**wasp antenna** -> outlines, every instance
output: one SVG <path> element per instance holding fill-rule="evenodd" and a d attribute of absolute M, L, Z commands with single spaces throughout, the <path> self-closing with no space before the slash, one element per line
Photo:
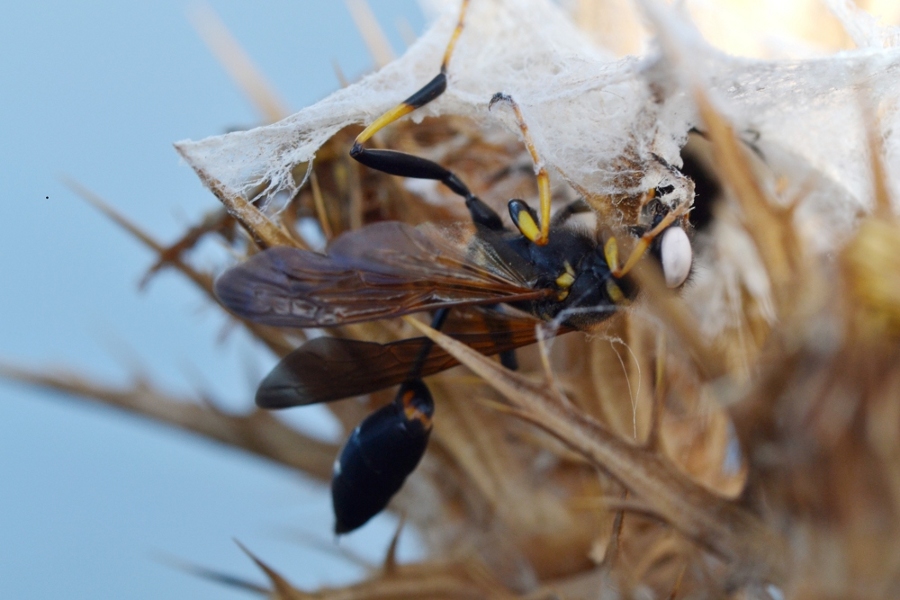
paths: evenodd
<path fill-rule="evenodd" d="M 689 209 L 687 201 L 683 203 L 667 214 L 652 229 L 641 236 L 625 263 L 620 269 L 616 263 L 609 263 L 613 275 L 617 278 L 624 276 L 635 266 L 656 237 L 670 229 L 680 229 L 684 235 L 684 240 L 676 241 L 678 236 L 673 239 L 675 246 L 681 248 L 687 242 L 687 253 L 686 257 L 688 261 L 687 271 L 684 275 L 685 280 L 690 269 L 690 261 L 692 254 L 689 240 L 681 227 L 673 227 L 674 222 Z M 677 284 L 668 287 L 678 287 L 683 280 Z M 607 258 L 609 262 L 609 256 L 607 252 Z"/>

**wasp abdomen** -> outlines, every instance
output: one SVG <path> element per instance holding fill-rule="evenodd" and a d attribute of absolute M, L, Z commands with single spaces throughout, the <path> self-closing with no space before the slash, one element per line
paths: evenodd
<path fill-rule="evenodd" d="M 332 499 L 336 519 L 335 530 L 337 534 L 347 533 L 359 527 L 384 508 L 419 462 L 425 451 L 431 428 L 431 418 L 434 406 L 430 392 L 421 380 L 411 380 L 402 385 L 394 402 L 383 407 L 366 418 L 352 433 L 335 464 L 332 482 Z"/>

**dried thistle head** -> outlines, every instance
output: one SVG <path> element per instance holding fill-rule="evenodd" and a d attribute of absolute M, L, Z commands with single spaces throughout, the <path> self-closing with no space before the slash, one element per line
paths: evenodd
<path fill-rule="evenodd" d="M 699 88 L 693 88 L 698 122 L 713 147 L 712 166 L 724 191 L 704 240 L 708 260 L 725 260 L 726 268 L 714 264 L 713 275 L 731 276 L 719 293 L 729 296 L 726 318 L 713 328 L 700 322 L 693 301 L 709 282 L 673 298 L 650 269 L 636 271 L 645 300 L 588 338 L 573 335 L 524 353 L 522 369 L 516 374 L 417 323 L 367 325 L 365 335 L 378 339 L 422 329 L 483 379 L 456 371 L 432 378 L 441 419 L 425 462 L 393 504 L 423 535 L 431 553 L 445 565 L 473 561 L 488 578 L 481 582 L 486 598 L 526 592 L 592 598 L 599 589 L 626 596 L 644 593 L 712 597 L 728 594 L 840 595 L 878 588 L 888 595 L 897 518 L 890 470 L 893 444 L 884 426 L 873 445 L 869 407 L 883 417 L 893 409 L 894 309 L 889 275 L 881 286 L 880 268 L 890 271 L 889 226 L 880 234 L 870 224 L 851 233 L 844 260 L 815 249 L 798 215 L 819 199 L 792 186 L 791 177 L 809 178 L 808 172 L 793 173 L 747 137 L 734 130 Z M 523 161 L 513 139 L 448 115 L 396 126 L 380 140 L 386 146 L 429 157 L 449 167 L 488 199 L 499 189 L 530 191 L 528 178 L 514 177 Z M 365 173 L 369 186 L 353 217 L 338 222 L 362 225 L 392 213 L 392 201 L 401 194 L 428 222 L 460 217 L 437 189 L 412 184 L 399 194 L 383 192 L 396 184 Z M 638 211 L 622 209 L 639 196 L 592 194 L 561 161 L 554 166 L 595 207 L 605 228 L 614 209 L 619 221 L 635 222 Z M 621 189 L 634 189 L 646 182 L 639 151 L 624 149 L 616 160 Z M 369 580 L 373 590 L 403 577 L 389 568 Z M 326 205 L 346 206 L 333 187 L 320 188 Z M 326 162 L 313 166 L 318 182 Z"/>
<path fill-rule="evenodd" d="M 597 213 L 601 228 L 621 232 L 639 218 L 641 189 L 679 179 L 676 157 L 688 122 L 669 114 L 687 105 L 711 147 L 709 166 L 721 189 L 709 226 L 696 234 L 702 269 L 679 295 L 668 291 L 648 263 L 635 270 L 642 300 L 590 335 L 572 334 L 522 351 L 517 373 L 410 319 L 334 327 L 328 334 L 381 342 L 427 334 L 466 366 L 430 378 L 438 413 L 432 444 L 423 462 L 390 506 L 423 536 L 428 554 L 417 564 L 398 565 L 392 554 L 364 582 L 344 588 L 302 593 L 258 559 L 271 581 L 273 598 L 366 598 L 827 597 L 894 597 L 897 593 L 900 487 L 897 474 L 900 413 L 898 222 L 889 196 L 891 148 L 872 141 L 887 137 L 892 112 L 848 132 L 848 147 L 862 139 L 869 155 L 830 179 L 820 165 L 778 136 L 772 110 L 786 109 L 787 88 L 807 85 L 817 73 L 846 84 L 838 96 L 869 92 L 885 105 L 893 98 L 879 71 L 871 88 L 806 63 L 787 68 L 756 63 L 710 69 L 708 79 L 684 75 L 685 32 L 656 23 L 667 45 L 637 96 L 650 107 L 632 114 L 632 132 L 621 148 L 594 161 L 558 150 L 572 129 L 589 129 L 568 104 L 555 121 L 545 118 L 552 101 L 537 96 L 530 106 L 554 164 L 559 199 L 585 195 Z M 346 153 L 359 130 L 353 114 L 337 125 L 296 125 L 303 135 L 327 138 L 311 158 L 266 165 L 265 178 L 248 192 L 195 160 L 198 172 L 228 211 L 168 250 L 158 246 L 162 261 L 183 271 L 209 292 L 211 283 L 184 263 L 180 253 L 198 235 L 215 234 L 241 255 L 265 245 L 316 247 L 324 239 L 382 220 L 449 223 L 466 218 L 460 202 L 437 186 L 407 183 L 360 167 Z M 482 198 L 536 197 L 529 160 L 516 135 L 452 105 L 419 123 L 401 122 L 386 130 L 377 143 L 437 161 L 459 175 Z M 323 480 L 336 448 L 306 439 L 263 412 L 237 418 L 198 406 L 192 429 L 261 454 Z M 390 401 L 390 392 L 328 405 L 348 433 L 369 411 Z M 245 324 L 279 356 L 306 339 L 306 334 Z M 259 211 L 250 199 L 290 190 L 285 210 L 274 216 Z M 766 81 L 775 90 L 771 96 L 733 93 L 714 77 L 744 84 Z M 163 398 L 141 404 L 132 392 L 114 401 L 144 412 L 168 406 Z M 758 138 L 747 134 L 747 112 L 760 111 Z M 871 191 L 846 173 L 863 163 Z M 255 151 L 263 133 L 232 137 Z M 898 61 L 892 54 L 871 61 L 892 70 Z M 530 7 L 544 3 L 499 3 L 500 7 Z M 823 248 L 815 234 L 830 236 Z"/>

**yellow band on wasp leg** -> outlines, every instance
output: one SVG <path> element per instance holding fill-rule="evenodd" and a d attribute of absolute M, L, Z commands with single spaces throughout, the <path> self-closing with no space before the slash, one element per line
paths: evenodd
<path fill-rule="evenodd" d="M 549 239 L 549 227 L 551 219 L 551 205 L 552 199 L 551 195 L 549 178 L 545 169 L 541 168 L 537 176 L 540 207 L 540 235 L 536 241 L 537 245 L 545 245 Z"/>
<path fill-rule="evenodd" d="M 449 42 L 445 50 L 441 65 L 441 72 L 445 72 L 453 52 L 457 41 L 462 31 L 463 27 L 464 18 L 467 11 L 469 0 L 463 0 L 457 24 Z"/>
<path fill-rule="evenodd" d="M 539 239 L 540 231 L 537 224 L 533 219 L 530 213 L 523 211 L 519 213 L 515 224 L 524 237 L 533 242 L 535 242 Z"/>
<path fill-rule="evenodd" d="M 367 141 L 376 133 L 381 129 L 415 110 L 415 107 L 405 103 L 401 103 L 382 115 L 369 125 L 359 134 L 355 140 L 357 144 L 361 144 Z"/>

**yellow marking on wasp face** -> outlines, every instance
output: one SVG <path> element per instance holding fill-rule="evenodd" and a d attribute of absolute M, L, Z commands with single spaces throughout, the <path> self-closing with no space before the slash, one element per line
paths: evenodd
<path fill-rule="evenodd" d="M 628 304 L 628 300 L 619 286 L 611 279 L 606 282 L 606 285 L 608 294 L 615 304 L 620 305 Z"/>
<path fill-rule="evenodd" d="M 616 273 L 619 267 L 618 260 L 618 246 L 615 237 L 610 237 L 610 238 L 605 245 L 604 250 L 604 255 L 610 270 L 614 273 Z"/>
<path fill-rule="evenodd" d="M 575 280 L 574 274 L 567 270 L 557 277 L 555 281 L 556 285 L 562 290 L 566 290 L 571 287 Z"/>
<path fill-rule="evenodd" d="M 568 296 L 570 291 L 566 290 L 562 290 L 557 293 L 557 300 L 561 302 L 565 300 Z"/>
<path fill-rule="evenodd" d="M 362 144 L 368 140 L 378 131 L 391 123 L 415 110 L 414 106 L 405 103 L 401 103 L 392 109 L 383 114 L 363 130 L 356 139 L 356 143 Z"/>
<path fill-rule="evenodd" d="M 516 223 L 515 223 L 520 232 L 530 241 L 535 242 L 539 239 L 540 233 L 538 226 L 528 211 L 523 210 L 518 213 Z"/>

